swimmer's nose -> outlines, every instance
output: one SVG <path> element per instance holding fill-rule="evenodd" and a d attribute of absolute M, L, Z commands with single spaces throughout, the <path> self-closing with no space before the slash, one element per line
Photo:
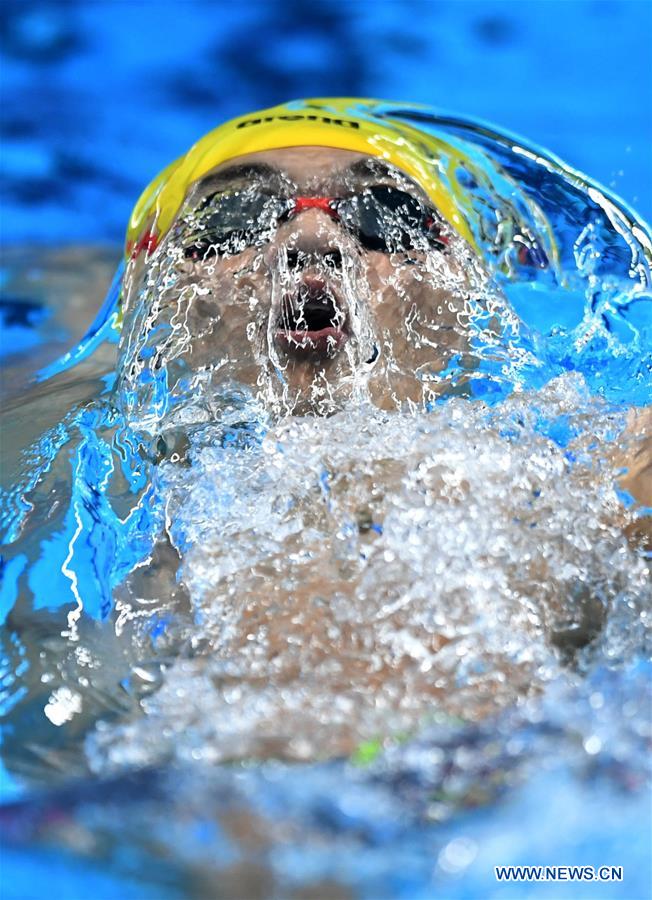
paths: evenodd
<path fill-rule="evenodd" d="M 341 268 L 343 247 L 351 242 L 351 238 L 347 231 L 343 228 L 338 219 L 321 207 L 314 204 L 295 214 L 280 225 L 275 235 L 274 246 L 283 245 L 286 249 L 290 265 L 297 265 L 299 260 L 308 257 L 327 257 L 335 267 Z"/>

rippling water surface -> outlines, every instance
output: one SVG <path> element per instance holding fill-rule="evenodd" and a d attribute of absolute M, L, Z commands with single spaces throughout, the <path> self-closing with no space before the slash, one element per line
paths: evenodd
<path fill-rule="evenodd" d="M 26 845 L 43 861 L 51 843 L 68 851 L 67 877 L 123 879 L 121 890 L 206 896 L 314 890 L 319 894 L 488 896 L 494 865 L 513 862 L 624 864 L 629 883 L 600 885 L 603 896 L 642 897 L 649 888 L 640 855 L 649 835 L 649 557 L 632 536 L 646 514 L 617 483 L 625 446 L 636 447 L 632 423 L 650 401 L 651 248 L 648 228 L 615 198 L 545 153 L 476 123 L 383 105 L 377 114 L 403 118 L 452 142 L 470 163 L 454 175 L 471 199 L 480 263 L 454 253 L 447 269 L 433 253 L 422 276 L 450 292 L 434 320 L 423 317 L 411 302 L 420 285 L 402 276 L 397 327 L 378 330 L 365 302 L 374 289 L 354 254 L 340 285 L 353 336 L 332 367 L 296 388 L 274 350 L 270 306 L 255 290 L 260 258 L 238 273 L 244 294 L 223 296 L 179 256 L 180 231 L 172 232 L 132 291 L 118 332 L 115 289 L 89 337 L 32 385 L 7 413 L 8 450 L 35 442 L 7 458 L 4 495 L 4 764 L 16 801 L 4 810 L 18 869 Z M 215 359 L 211 334 L 244 297 L 252 327 L 232 337 L 232 350 Z M 295 275 L 283 254 L 267 262 L 274 290 L 284 297 Z"/>

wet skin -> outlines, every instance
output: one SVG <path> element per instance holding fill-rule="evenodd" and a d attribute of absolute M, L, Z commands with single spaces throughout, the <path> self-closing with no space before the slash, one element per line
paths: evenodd
<path fill-rule="evenodd" d="M 464 374 L 455 386 L 438 383 L 438 375 L 455 353 L 461 370 L 474 368 L 468 349 L 467 297 L 490 294 L 489 277 L 477 253 L 438 214 L 424 191 L 403 173 L 361 153 L 321 147 L 300 147 L 248 154 L 226 162 L 194 183 L 161 248 L 173 259 L 176 283 L 160 292 L 161 309 L 173 323 L 182 324 L 188 336 L 180 355 L 190 370 L 216 367 L 218 380 L 225 377 L 254 386 L 265 372 L 284 383 L 282 412 L 328 412 L 351 396 L 353 369 L 376 407 L 392 409 L 406 400 L 419 403 L 442 391 L 464 392 Z M 204 258 L 188 258 L 193 213 L 215 192 L 245 190 L 253 185 L 278 197 L 349 197 L 375 185 L 393 185 L 423 202 L 438 220 L 445 243 L 425 252 L 421 247 L 397 254 L 367 249 L 353 232 L 322 209 L 310 207 L 281 222 L 263 241 L 229 255 L 204 254 Z M 632 417 L 612 462 L 621 472 L 621 484 L 644 508 L 652 504 L 652 426 L 649 408 Z M 335 306 L 338 334 L 324 341 L 310 333 L 308 320 L 292 328 L 287 311 L 320 292 Z M 129 267 L 125 284 L 125 330 L 141 299 L 139 294 L 150 263 L 143 253 Z M 652 519 L 648 514 L 626 529 L 630 539 L 652 546 Z M 286 284 L 274 283 L 281 269 Z"/>
<path fill-rule="evenodd" d="M 186 364 L 194 370 L 219 363 L 230 378 L 253 386 L 270 359 L 285 388 L 285 407 L 295 411 L 327 411 L 322 402 L 325 394 L 333 400 L 349 397 L 352 372 L 363 373 L 373 403 L 389 409 L 406 400 L 421 402 L 436 384 L 437 376 L 455 353 L 464 355 L 468 347 L 466 299 L 489 280 L 477 255 L 437 212 L 423 190 L 398 170 L 361 153 L 318 147 L 302 147 L 255 153 L 225 162 L 193 185 L 161 249 L 163 255 L 176 252 L 174 285 L 161 293 L 161 309 L 184 323 L 190 338 L 183 354 Z M 308 206 L 278 224 L 255 245 L 227 254 L 199 251 L 192 255 L 193 236 L 197 234 L 197 210 L 216 192 L 251 189 L 252 184 L 279 198 L 352 197 L 375 185 L 393 186 L 418 199 L 433 218 L 441 240 L 428 246 L 422 234 L 420 246 L 389 252 L 367 248 L 356 233 L 324 209 Z M 126 320 L 137 303 L 145 265 L 144 253 L 127 275 Z M 310 315 L 322 305 L 318 323 Z"/>
<path fill-rule="evenodd" d="M 444 251 L 389 254 L 364 248 L 353 233 L 320 208 L 308 208 L 278 226 L 267 242 L 230 256 L 194 260 L 185 256 L 186 219 L 216 187 L 209 177 L 192 186 L 183 209 L 161 248 L 178 279 L 161 293 L 161 316 L 170 318 L 189 335 L 183 354 L 186 362 L 196 368 L 227 360 L 216 372 L 256 386 L 265 359 L 274 355 L 289 386 L 289 408 L 324 410 L 314 395 L 314 385 L 327 383 L 333 397 L 345 400 L 354 363 L 364 366 L 375 343 L 380 353 L 368 376 L 369 393 L 378 406 L 394 407 L 401 399 L 422 400 L 424 386 L 413 374 L 414 368 L 442 369 L 451 353 L 466 350 L 464 298 L 482 283 L 484 274 L 476 253 L 449 227 L 443 226 L 448 242 Z M 302 682 L 322 667 L 331 672 L 333 695 L 360 686 L 370 699 L 386 687 L 414 704 L 414 716 L 435 697 L 454 713 L 479 716 L 530 691 L 529 672 L 495 666 L 496 679 L 464 695 L 452 683 L 438 689 L 434 673 L 424 673 L 407 659 L 398 665 L 373 668 L 368 643 L 362 646 L 360 622 L 347 626 L 337 650 L 330 639 L 331 605 L 314 601 L 354 592 L 357 585 L 340 573 L 329 543 L 324 541 L 312 564 L 288 588 L 274 572 L 245 571 L 234 595 L 243 618 L 228 650 L 237 658 L 244 657 L 255 629 L 268 633 L 270 670 L 291 636 L 300 656 L 298 673 L 289 666 L 276 675 L 282 685 Z M 420 189 L 399 174 L 347 169 L 366 160 L 362 155 L 320 148 L 301 148 L 242 157 L 216 169 L 213 175 L 232 173 L 221 187 L 235 186 L 233 166 L 264 163 L 276 169 L 264 182 L 283 196 L 343 196 L 372 184 L 394 183 L 425 201 Z M 346 266 L 353 267 L 358 309 L 345 308 L 346 339 L 327 348 L 292 346 L 282 327 L 283 288 L 274 283 L 282 257 L 289 287 L 310 292 L 317 282 L 335 298 L 345 296 Z M 116 697 L 116 685 L 132 663 L 139 665 L 150 644 L 124 628 L 112 643 L 106 633 L 83 621 L 82 644 L 97 647 L 97 656 L 113 661 L 101 674 L 106 686 L 94 707 L 92 697 L 84 698 L 84 714 L 74 721 L 81 731 L 105 713 L 106 697 Z M 135 571 L 118 591 L 120 615 L 131 609 L 134 596 L 176 611 L 187 604 L 175 579 L 180 561 L 175 548 L 164 540 L 147 566 Z M 630 468 L 623 485 L 649 507 L 652 464 L 649 412 L 632 418 L 627 448 L 613 460 L 616 467 Z M 377 506 L 400 489 L 405 474 L 400 466 L 380 466 L 373 474 L 373 483 L 367 491 L 360 473 L 343 474 L 332 490 L 353 513 L 364 509 L 373 486 L 378 488 Z M 518 580 L 545 586 L 540 592 L 543 622 L 568 611 L 555 606 L 567 596 L 551 572 L 537 562 L 537 547 L 533 549 L 534 564 L 518 573 Z M 280 692 L 269 729 L 260 729 L 261 755 L 285 751 L 274 746 L 279 722 L 290 735 L 315 732 L 309 709 L 301 708 L 302 723 L 292 723 Z M 569 612 L 571 640 L 590 641 L 604 622 L 588 598 Z M 142 255 L 128 273 L 124 335 L 128 333 L 143 277 L 159 263 Z M 320 753 L 348 753 L 363 734 L 356 733 L 354 717 L 339 733 L 329 719 Z M 41 710 L 55 683 L 40 684 L 41 642 L 37 631 L 30 674 Z M 200 564 L 218 559 L 224 549 L 218 540 L 213 547 L 196 549 Z M 466 505 L 470 490 L 463 479 L 450 503 Z M 412 627 L 410 612 L 400 609 L 392 623 L 397 629 Z M 444 493 L 446 484 L 434 474 L 431 487 L 434 497 Z M 640 533 L 627 525 L 628 536 L 638 542 L 649 518 L 639 520 Z M 434 654 L 446 643 L 445 636 L 435 634 L 431 649 Z M 553 643 L 570 642 L 567 634 L 556 635 L 545 624 Z M 71 653 L 69 680 L 77 677 L 77 663 Z M 510 495 L 506 490 L 504 515 L 511 516 Z M 382 509 L 373 508 L 374 520 L 382 524 Z M 10 622 L 20 630 L 20 613 L 14 613 Z M 297 555 L 304 549 L 302 536 L 297 536 Z M 376 538 L 360 522 L 370 544 Z M 22 744 L 17 740 L 16 756 L 24 755 Z M 209 641 L 206 661 L 215 654 Z M 365 327 L 354 327 L 357 314 Z M 373 624 L 367 627 L 373 647 Z M 57 659 L 66 648 L 52 651 Z M 278 579 L 270 591 L 270 576 Z M 264 666 L 261 683 L 268 683 Z"/>

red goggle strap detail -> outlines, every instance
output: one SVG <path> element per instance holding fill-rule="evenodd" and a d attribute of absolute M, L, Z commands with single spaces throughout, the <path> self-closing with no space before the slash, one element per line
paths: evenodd
<path fill-rule="evenodd" d="M 305 210 L 313 208 L 319 209 L 328 214 L 335 219 L 339 218 L 335 204 L 335 199 L 327 197 L 298 197 L 293 199 L 293 206 L 289 215 L 296 215 Z"/>
<path fill-rule="evenodd" d="M 145 231 L 137 241 L 130 246 L 127 246 L 127 252 L 130 253 L 130 257 L 132 260 L 137 258 L 144 249 L 148 255 L 154 252 L 158 244 L 158 236 L 155 232 Z"/>
<path fill-rule="evenodd" d="M 434 217 L 429 214 L 426 219 L 425 224 L 427 228 L 431 228 L 438 224 Z M 449 241 L 448 237 L 438 232 L 436 240 L 444 245 L 448 245 Z"/>

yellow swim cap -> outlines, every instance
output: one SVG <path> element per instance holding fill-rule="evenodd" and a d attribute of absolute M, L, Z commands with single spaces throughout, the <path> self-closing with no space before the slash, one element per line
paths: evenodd
<path fill-rule="evenodd" d="M 220 164 L 239 156 L 265 150 L 304 146 L 319 146 L 356 151 L 386 160 L 410 176 L 423 188 L 442 215 L 470 244 L 474 242 L 465 214 L 469 209 L 453 172 L 465 161 L 458 150 L 443 140 L 401 121 L 376 114 L 373 110 L 379 101 L 349 98 L 326 98 L 294 101 L 231 120 L 213 130 L 191 147 L 187 153 L 169 165 L 144 191 L 132 212 L 127 233 L 127 254 L 153 248 L 167 232 L 179 210 L 190 186 Z"/>

